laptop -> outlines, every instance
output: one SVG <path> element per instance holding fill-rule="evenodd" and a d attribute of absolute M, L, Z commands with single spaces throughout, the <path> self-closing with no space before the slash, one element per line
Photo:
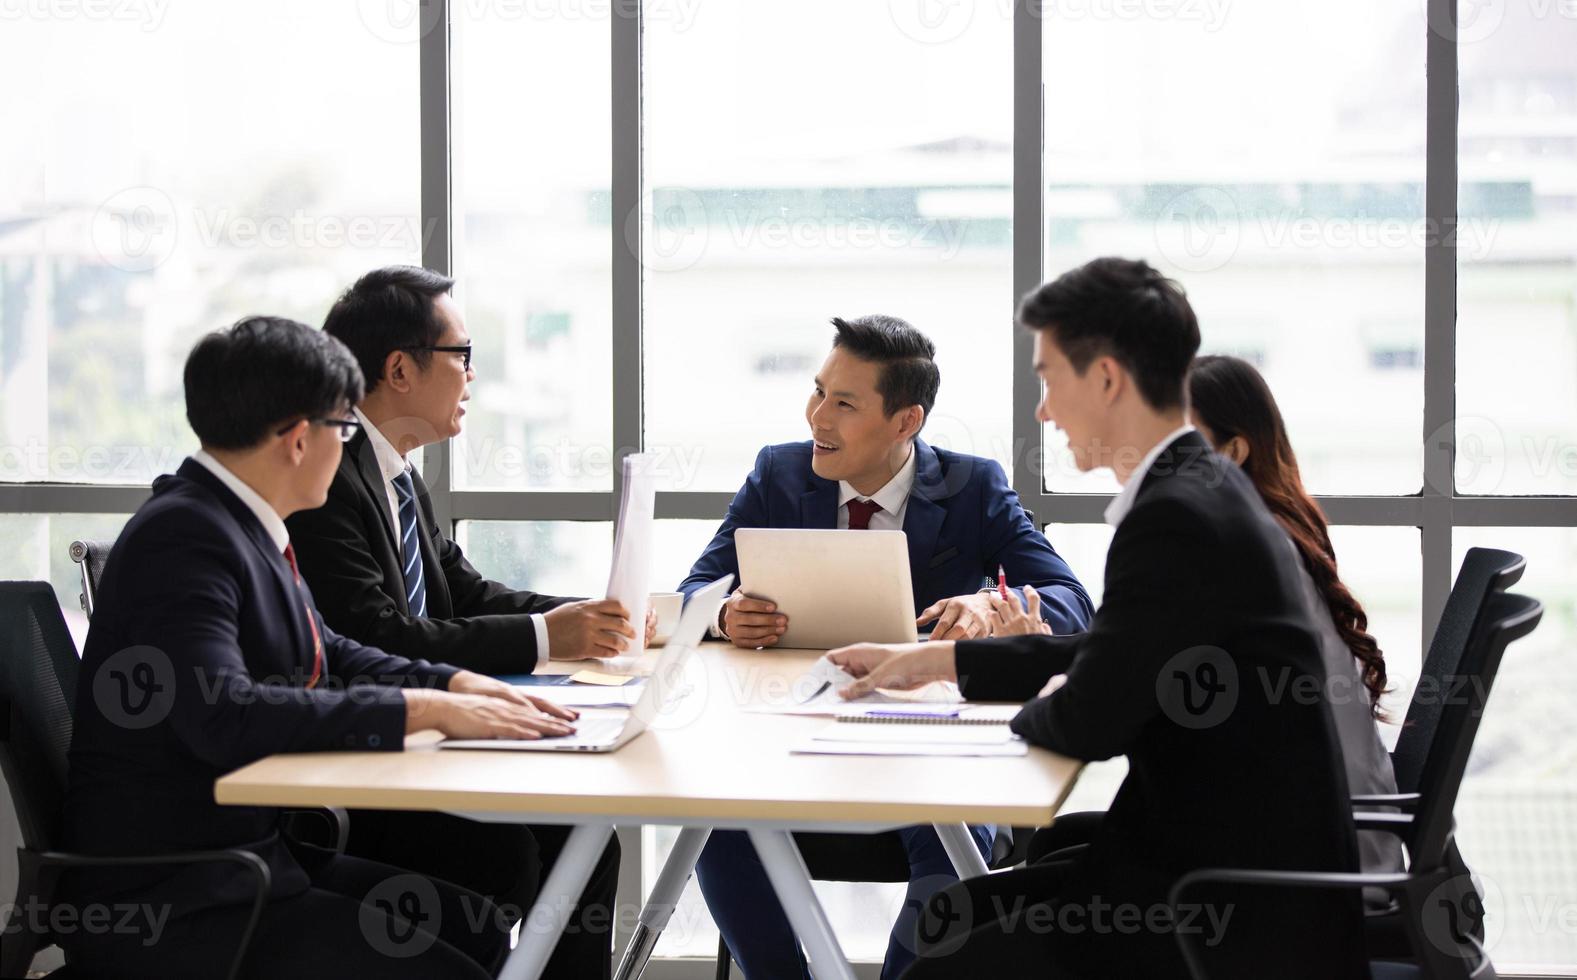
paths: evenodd
<path fill-rule="evenodd" d="M 699 646 L 727 595 L 734 576 L 728 575 L 696 592 L 684 608 L 679 622 L 657 660 L 639 698 L 627 713 L 621 716 L 582 717 L 576 724 L 576 732 L 567 736 L 551 736 L 538 739 L 476 739 L 446 740 L 438 744 L 440 748 L 572 752 L 612 752 L 640 735 L 682 690 L 684 658 Z"/>
<path fill-rule="evenodd" d="M 743 591 L 751 597 L 770 599 L 788 618 L 787 630 L 775 646 L 781 648 L 828 649 L 861 642 L 896 643 L 918 640 L 906 533 L 898 530 L 868 530 L 852 533 L 845 530 L 741 528 L 734 532 Z"/>

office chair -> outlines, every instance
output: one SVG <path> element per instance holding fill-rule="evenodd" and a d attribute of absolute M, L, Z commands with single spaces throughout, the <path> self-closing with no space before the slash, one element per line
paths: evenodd
<path fill-rule="evenodd" d="M 1183 876 L 1171 890 L 1169 900 L 1175 912 L 1187 892 L 1202 885 L 1334 889 L 1381 888 L 1392 895 L 1412 952 L 1411 963 L 1373 963 L 1375 980 L 1494 980 L 1495 971 L 1473 920 L 1482 915 L 1482 903 L 1465 869 L 1454 868 L 1454 805 L 1493 682 L 1508 644 L 1533 632 L 1544 611 L 1538 600 L 1511 593 L 1491 593 L 1471 630 L 1446 694 L 1435 714 L 1435 735 L 1419 767 L 1412 813 L 1356 813 L 1357 827 L 1396 833 L 1405 843 L 1411 858 L 1407 872 L 1392 874 L 1360 874 L 1232 869 L 1200 869 Z M 1194 980 L 1206 980 L 1208 973 L 1201 949 L 1188 934 L 1174 934 Z M 1288 923 L 1293 929 L 1307 923 Z"/>
<path fill-rule="evenodd" d="M 73 729 L 73 700 L 81 665 L 50 584 L 38 582 L 0 582 L 0 766 L 19 822 L 22 843 L 18 850 L 19 878 L 14 910 L 0 937 L 0 977 L 24 977 L 36 951 L 54 938 L 34 928 L 51 917 L 22 914 L 25 909 L 49 908 L 62 870 L 86 867 L 135 867 L 226 862 L 238 865 L 253 881 L 252 908 L 226 977 L 237 977 L 270 890 L 271 871 L 258 855 L 239 849 L 188 852 L 134 857 L 100 857 L 59 851 L 67 781 L 67 756 Z M 58 978 L 71 977 L 70 965 L 51 974 Z"/>

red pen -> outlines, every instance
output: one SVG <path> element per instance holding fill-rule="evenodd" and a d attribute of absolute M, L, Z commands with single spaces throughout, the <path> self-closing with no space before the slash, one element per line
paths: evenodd
<path fill-rule="evenodd" d="M 1004 567 L 999 563 L 998 578 L 998 590 L 1001 597 L 1005 602 L 1008 598 L 1008 588 L 1006 582 Z"/>

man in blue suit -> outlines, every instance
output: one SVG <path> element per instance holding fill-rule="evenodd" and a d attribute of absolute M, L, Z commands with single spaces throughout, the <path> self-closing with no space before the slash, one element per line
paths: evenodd
<path fill-rule="evenodd" d="M 1064 634 L 1085 630 L 1093 607 L 1078 579 L 1026 516 L 1000 465 L 993 460 L 934 449 L 918 438 L 941 383 L 932 342 L 907 322 L 887 315 L 835 320 L 832 350 L 818 373 L 805 412 L 812 440 L 763 448 L 718 531 L 679 588 L 687 595 L 725 574 L 740 574 L 733 533 L 740 527 L 852 529 L 902 529 L 907 537 L 917 625 L 933 623 L 932 638 L 952 640 L 990 636 L 999 613 L 990 600 L 999 566 L 1028 608 L 1036 608 L 1051 633 Z M 700 885 L 728 946 L 750 980 L 808 977 L 804 959 L 752 846 L 741 832 L 714 832 L 696 865 Z M 906 858 L 910 868 L 908 893 L 889 944 L 882 977 L 895 977 L 912 961 L 918 911 L 932 892 L 957 878 L 934 829 L 915 826 L 883 835 L 798 834 L 795 838 L 815 877 L 867 881 Z M 714 634 L 745 648 L 771 647 L 783 636 L 788 620 L 770 602 L 748 596 L 750 582 L 743 580 L 714 623 Z M 971 827 L 984 857 L 992 856 L 994 827 Z"/>

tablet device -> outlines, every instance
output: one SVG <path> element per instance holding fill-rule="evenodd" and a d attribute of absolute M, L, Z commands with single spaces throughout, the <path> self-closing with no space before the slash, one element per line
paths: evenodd
<path fill-rule="evenodd" d="M 751 597 L 770 599 L 788 619 L 787 629 L 775 647 L 827 649 L 859 642 L 914 642 L 917 635 L 906 533 L 894 530 L 768 529 L 742 527 L 734 532 L 740 571 L 740 590 Z"/>

